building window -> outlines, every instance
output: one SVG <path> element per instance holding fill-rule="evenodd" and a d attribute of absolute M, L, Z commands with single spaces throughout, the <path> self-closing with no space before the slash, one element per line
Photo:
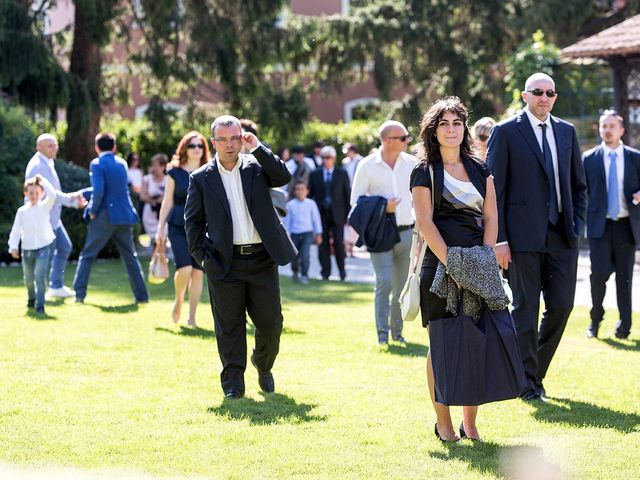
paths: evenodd
<path fill-rule="evenodd" d="M 346 123 L 352 120 L 368 119 L 372 115 L 380 111 L 380 99 L 373 97 L 364 97 L 345 102 L 344 107 L 344 112 L 343 116 Z"/>

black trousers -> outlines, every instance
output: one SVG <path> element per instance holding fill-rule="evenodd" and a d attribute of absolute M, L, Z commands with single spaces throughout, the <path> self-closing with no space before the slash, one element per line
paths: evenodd
<path fill-rule="evenodd" d="M 335 222 L 330 209 L 321 209 L 321 217 L 323 229 L 323 241 L 319 248 L 319 260 L 321 267 L 321 274 L 323 278 L 329 278 L 331 271 L 331 255 L 330 238 L 333 238 L 333 243 L 334 253 L 341 278 L 345 276 L 345 258 L 346 256 L 344 246 L 344 223 L 340 224 Z"/>
<path fill-rule="evenodd" d="M 224 391 L 234 390 L 245 394 L 244 375 L 247 362 L 246 317 L 247 312 L 255 327 L 255 340 L 254 359 L 259 371 L 271 371 L 278 353 L 283 321 L 280 298 L 279 278 L 277 267 L 267 253 L 263 252 L 251 255 L 234 257 L 229 274 L 222 280 L 213 280 L 208 277 L 208 286 L 214 320 L 216 337 L 219 355 L 222 363 L 221 382 Z"/>
<path fill-rule="evenodd" d="M 573 308 L 576 284 L 578 249 L 569 247 L 563 233 L 563 227 L 560 222 L 557 226 L 550 225 L 544 250 L 539 252 L 512 252 L 512 262 L 507 272 L 509 283 L 513 293 L 513 310 L 512 314 L 518 336 L 518 341 L 527 379 L 527 388 L 532 389 L 541 385 L 563 334 L 568 319 Z M 541 292 L 544 299 L 545 308 L 538 326 Z"/>
<path fill-rule="evenodd" d="M 617 304 L 619 311 L 619 321 L 616 327 L 616 333 L 625 336 L 630 333 L 632 312 L 632 281 L 635 258 L 635 244 L 629 219 L 625 218 L 615 221 L 607 220 L 603 237 L 589 239 L 591 267 L 590 279 L 591 283 L 592 308 L 590 313 L 591 319 L 591 330 L 597 333 L 604 314 L 603 302 L 606 290 L 606 284 L 611 274 L 615 272 Z"/>

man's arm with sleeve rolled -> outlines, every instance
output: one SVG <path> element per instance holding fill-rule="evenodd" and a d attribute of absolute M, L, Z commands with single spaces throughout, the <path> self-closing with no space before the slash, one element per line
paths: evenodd
<path fill-rule="evenodd" d="M 356 171 L 351 189 L 351 194 L 350 199 L 351 207 L 354 207 L 357 203 L 358 198 L 362 195 L 366 195 L 368 191 L 369 187 L 369 183 L 368 176 L 366 172 L 367 168 L 366 169 L 367 164 L 361 162 Z"/>

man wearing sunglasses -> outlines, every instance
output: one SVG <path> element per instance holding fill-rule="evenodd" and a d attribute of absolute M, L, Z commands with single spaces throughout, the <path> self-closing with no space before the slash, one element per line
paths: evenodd
<path fill-rule="evenodd" d="M 386 213 L 395 217 L 400 239 L 390 250 L 379 252 L 369 252 L 376 276 L 375 295 L 375 315 L 378 343 L 382 350 L 387 350 L 390 330 L 392 340 L 407 345 L 402 334 L 403 326 L 399 301 L 399 297 L 407 277 L 410 260 L 410 251 L 414 221 L 411 194 L 409 187 L 411 173 L 417 162 L 416 158 L 406 152 L 407 146 L 411 139 L 405 126 L 400 122 L 389 120 L 380 125 L 379 134 L 381 146 L 376 152 L 361 160 L 354 177 L 351 195 L 351 206 L 355 207 L 360 196 L 378 196 L 386 198 Z"/>
<path fill-rule="evenodd" d="M 527 401 L 546 399 L 543 381 L 558 345 L 573 307 L 576 283 L 578 251 L 578 238 L 584 224 L 586 204 L 586 187 L 585 176 L 575 128 L 570 124 L 550 114 L 557 97 L 554 80 L 544 73 L 535 73 L 527 79 L 522 97 L 527 106 L 516 115 L 501 122 L 494 127 L 488 143 L 487 161 L 494 176 L 499 216 L 499 229 L 496 253 L 499 264 L 506 272 L 513 294 L 513 315 L 527 379 L 527 387 L 520 397 Z M 545 309 L 539 322 L 540 292 L 544 295 Z"/>
<path fill-rule="evenodd" d="M 255 346 L 250 360 L 258 372 L 258 383 L 263 392 L 270 393 L 276 389 L 271 371 L 278 353 L 283 320 L 281 305 L 277 265 L 285 265 L 294 259 L 297 253 L 275 211 L 270 194 L 270 188 L 286 185 L 291 176 L 284 163 L 268 149 L 261 144 L 253 133 L 243 132 L 239 121 L 235 116 L 225 115 L 215 119 L 211 127 L 212 136 L 211 141 L 216 151 L 215 159 L 191 173 L 185 209 L 185 229 L 191 254 L 206 271 L 219 355 L 222 363 L 221 382 L 226 399 L 237 399 L 245 394 L 244 374 L 247 362 L 246 319 L 247 312 L 255 326 Z M 244 148 L 251 153 L 240 153 Z"/>

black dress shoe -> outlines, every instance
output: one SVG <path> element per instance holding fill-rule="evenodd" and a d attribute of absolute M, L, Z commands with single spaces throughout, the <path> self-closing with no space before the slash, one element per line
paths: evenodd
<path fill-rule="evenodd" d="M 273 393 L 275 390 L 275 384 L 273 374 L 269 371 L 264 372 L 260 370 L 255 361 L 253 353 L 251 356 L 251 362 L 258 372 L 258 382 L 260 387 L 263 392 L 268 393 Z"/>
<path fill-rule="evenodd" d="M 629 335 L 629 333 L 624 334 L 617 332 L 615 332 L 614 336 L 618 339 L 628 339 Z"/>
<path fill-rule="evenodd" d="M 539 400 L 540 398 L 536 389 L 528 389 L 520 395 L 520 398 L 524 401 L 530 402 Z"/>
<path fill-rule="evenodd" d="M 242 393 L 236 390 L 227 390 L 229 391 L 225 391 L 225 399 L 234 400 L 243 397 Z"/>
<path fill-rule="evenodd" d="M 544 402 L 548 402 L 549 399 L 548 398 L 546 395 L 546 393 L 545 388 L 541 385 L 536 388 L 536 393 L 539 399 Z"/>

